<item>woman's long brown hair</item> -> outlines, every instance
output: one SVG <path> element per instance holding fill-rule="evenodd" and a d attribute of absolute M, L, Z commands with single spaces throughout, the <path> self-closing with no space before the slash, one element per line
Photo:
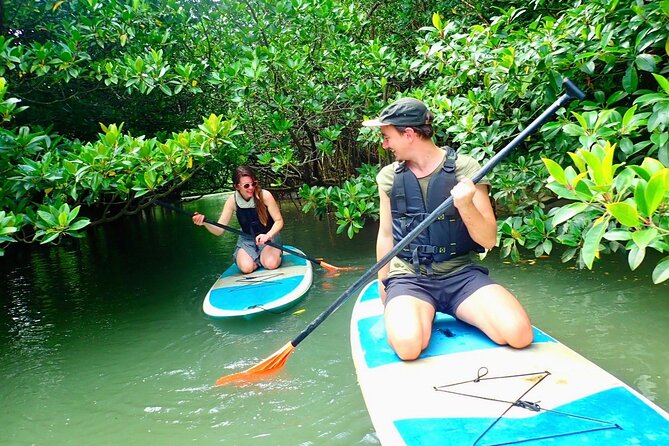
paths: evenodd
<path fill-rule="evenodd" d="M 261 185 L 257 178 L 253 169 L 247 166 L 238 166 L 233 173 L 233 183 L 238 186 L 242 177 L 245 176 L 251 177 L 253 181 L 257 183 L 254 190 L 254 198 L 256 211 L 263 226 L 267 225 L 268 219 L 269 219 L 268 210 L 263 200 Z"/>

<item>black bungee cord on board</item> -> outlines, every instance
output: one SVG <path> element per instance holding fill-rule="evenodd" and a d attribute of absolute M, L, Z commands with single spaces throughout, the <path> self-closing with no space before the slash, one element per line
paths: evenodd
<path fill-rule="evenodd" d="M 535 412 L 546 412 L 587 421 L 599 424 L 603 426 L 576 431 L 567 432 L 538 437 L 534 437 L 501 443 L 497 443 L 488 446 L 496 446 L 511 445 L 526 442 L 554 438 L 587 433 L 611 429 L 618 429 L 622 430 L 622 427 L 616 423 L 585 416 L 541 407 L 538 402 L 526 401 L 522 399 L 526 395 L 547 377 L 552 374 L 548 371 L 536 372 L 508 375 L 487 377 L 489 370 L 484 366 L 479 368 L 475 379 L 439 386 L 433 386 L 434 390 L 447 393 L 489 401 L 502 403 L 509 405 L 504 412 L 497 417 L 477 438 L 472 445 L 476 446 L 513 407 L 517 407 Z M 538 377 L 529 389 L 528 389 L 518 398 L 514 401 L 511 401 L 450 390 L 454 387 L 464 384 L 471 383 L 478 383 L 482 381 L 512 378 L 527 377 L 530 376 L 536 376 Z"/>

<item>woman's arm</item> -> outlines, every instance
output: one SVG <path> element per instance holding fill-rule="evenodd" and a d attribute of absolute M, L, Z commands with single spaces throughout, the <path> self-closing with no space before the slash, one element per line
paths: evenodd
<path fill-rule="evenodd" d="M 274 221 L 274 223 L 270 229 L 266 234 L 259 234 L 256 238 L 256 244 L 263 244 L 269 241 L 281 231 L 284 226 L 284 221 L 277 202 L 271 193 L 267 190 L 263 190 L 263 198 L 270 215 Z"/>
<path fill-rule="evenodd" d="M 217 222 L 222 225 L 228 225 L 230 221 L 235 210 L 236 206 L 233 194 L 227 199 L 221 214 Z M 203 226 L 211 233 L 217 236 L 223 235 L 224 229 L 204 222 L 205 216 L 196 212 L 192 219 L 195 224 L 199 226 Z"/>

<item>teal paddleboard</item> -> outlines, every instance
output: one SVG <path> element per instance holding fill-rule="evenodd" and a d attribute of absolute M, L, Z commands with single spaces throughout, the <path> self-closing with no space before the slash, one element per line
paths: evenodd
<path fill-rule="evenodd" d="M 310 262 L 303 258 L 290 253 L 284 253 L 281 266 L 277 269 L 271 270 L 260 268 L 249 274 L 242 274 L 236 264 L 232 264 L 216 281 L 207 294 L 203 302 L 203 312 L 209 316 L 215 318 L 251 317 L 263 313 L 276 313 L 296 304 L 301 299 L 311 286 L 313 278 L 312 267 Z M 303 252 L 293 247 L 285 246 L 294 251 Z"/>
<path fill-rule="evenodd" d="M 499 346 L 477 329 L 446 315 L 438 314 L 435 320 L 430 344 L 416 361 L 402 362 L 387 344 L 382 306 L 377 285 L 375 280 L 362 290 L 354 307 L 351 324 L 351 347 L 358 380 L 370 417 L 382 445 L 564 445 L 669 445 L 669 414 L 620 380 L 535 327 L 533 345 L 521 350 Z"/>

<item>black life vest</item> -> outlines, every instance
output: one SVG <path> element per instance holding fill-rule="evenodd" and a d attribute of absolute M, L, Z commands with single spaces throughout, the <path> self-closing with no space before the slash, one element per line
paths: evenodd
<path fill-rule="evenodd" d="M 274 223 L 274 221 L 268 211 L 268 221 L 266 225 L 261 224 L 256 208 L 241 208 L 236 202 L 236 215 L 241 228 L 244 233 L 254 236 L 254 237 L 259 234 L 265 234 L 269 232 Z M 255 198 L 253 198 L 254 202 L 255 204 Z"/>
<path fill-rule="evenodd" d="M 427 206 L 424 201 L 418 179 L 402 162 L 395 169 L 395 174 L 390 197 L 394 244 L 398 243 L 433 211 L 450 196 L 451 189 L 457 184 L 455 164 L 457 157 L 455 150 L 447 147 L 447 154 L 442 168 L 433 174 L 429 181 L 427 193 Z M 399 257 L 412 263 L 418 275 L 421 265 L 425 265 L 431 275 L 431 263 L 440 262 L 474 251 L 483 253 L 485 249 L 472 240 L 456 208 L 453 206 L 441 215 L 398 254 Z"/>

